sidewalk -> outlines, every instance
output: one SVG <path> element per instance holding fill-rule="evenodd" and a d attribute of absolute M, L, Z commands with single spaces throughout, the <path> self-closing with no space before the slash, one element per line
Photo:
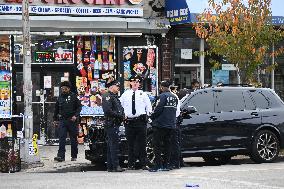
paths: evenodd
<path fill-rule="evenodd" d="M 58 162 L 54 161 L 54 157 L 57 155 L 58 146 L 39 146 L 39 153 L 41 161 L 41 163 L 44 165 L 39 167 L 27 169 L 22 169 L 22 172 L 60 172 L 64 170 L 68 169 L 68 171 L 79 171 L 81 171 L 77 169 L 81 169 L 83 167 L 92 165 L 91 164 L 91 162 L 85 159 L 84 145 L 78 145 L 78 154 L 77 161 L 71 161 L 71 147 L 70 145 L 66 145 L 65 161 L 63 162 Z"/>

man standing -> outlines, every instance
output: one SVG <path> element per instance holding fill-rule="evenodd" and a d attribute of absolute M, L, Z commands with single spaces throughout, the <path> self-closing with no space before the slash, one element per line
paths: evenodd
<path fill-rule="evenodd" d="M 147 94 L 139 89 L 141 80 L 138 76 L 132 76 L 130 79 L 130 83 L 131 89 L 124 92 L 120 98 L 121 103 L 124 109 L 125 115 L 126 115 L 125 126 L 126 135 L 128 143 L 128 169 L 133 170 L 135 169 L 136 155 L 135 153 L 138 153 L 139 161 L 141 165 L 144 170 L 148 169 L 147 164 L 146 144 L 147 122 L 147 116 L 152 112 L 152 108 L 150 100 Z"/>
<path fill-rule="evenodd" d="M 81 103 L 77 97 L 78 96 L 70 91 L 71 87 L 71 86 L 70 82 L 66 81 L 65 81 L 60 84 L 61 90 L 61 95 L 59 96 L 55 105 L 54 117 L 55 125 L 59 120 L 59 149 L 57 155 L 58 156 L 53 159 L 56 161 L 60 162 L 65 161 L 65 146 L 66 142 L 67 132 L 69 132 L 70 139 L 71 143 L 71 161 L 76 161 L 78 152 L 78 144 L 77 140 L 78 132 L 78 128 L 76 124 L 80 114 L 81 108 Z"/>
<path fill-rule="evenodd" d="M 117 81 L 113 81 L 108 84 L 109 88 L 109 92 L 106 92 L 103 96 L 102 101 L 102 105 L 105 117 L 105 123 L 104 125 L 107 138 L 107 171 L 110 172 L 120 172 L 125 171 L 119 165 L 118 153 L 119 151 L 119 137 L 118 133 L 119 131 L 119 127 L 122 122 L 124 118 L 124 112 L 120 102 L 117 95 L 119 91 L 120 83 Z"/>
<path fill-rule="evenodd" d="M 179 100 L 177 95 L 176 94 L 177 91 L 176 90 L 177 86 L 170 86 L 170 90 L 173 95 L 175 95 L 178 100 L 177 108 L 176 112 L 176 116 L 177 120 L 176 126 L 173 131 L 171 139 L 171 147 L 170 164 L 170 168 L 173 169 L 179 169 L 183 163 L 183 161 L 180 149 L 180 123 L 182 118 L 180 116 L 181 111 L 180 110 L 180 100 Z"/>
<path fill-rule="evenodd" d="M 158 98 L 157 105 L 151 117 L 153 121 L 152 125 L 153 127 L 153 143 L 155 159 L 154 162 L 155 163 L 153 168 L 148 171 L 154 172 L 160 170 L 165 171 L 169 171 L 169 161 L 171 149 L 169 148 L 171 147 L 170 143 L 171 137 L 176 127 L 176 114 L 178 102 L 178 98 L 173 94 L 171 93 L 169 88 L 171 84 L 169 81 L 162 81 L 160 85 L 161 94 Z M 164 161 L 162 161 L 162 154 L 164 154 Z"/>

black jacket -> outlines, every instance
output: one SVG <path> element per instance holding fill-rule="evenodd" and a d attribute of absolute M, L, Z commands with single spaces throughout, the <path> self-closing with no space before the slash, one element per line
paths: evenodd
<path fill-rule="evenodd" d="M 156 127 L 173 128 L 177 127 L 176 126 L 176 115 L 178 100 L 178 98 L 170 92 L 169 91 L 161 93 L 157 100 L 157 105 L 152 115 L 151 114 L 151 118 L 153 121 L 152 125 Z"/>
<path fill-rule="evenodd" d="M 55 105 L 54 120 L 68 120 L 75 116 L 78 118 L 80 115 L 81 108 L 82 108 L 80 100 L 78 99 L 76 94 L 71 92 L 68 94 L 61 94 L 58 98 Z"/>
<path fill-rule="evenodd" d="M 123 107 L 122 107 L 117 95 L 113 93 L 109 92 L 103 95 L 102 101 L 102 105 L 104 113 L 105 119 L 105 126 L 106 128 L 120 125 L 124 118 L 124 112 Z"/>

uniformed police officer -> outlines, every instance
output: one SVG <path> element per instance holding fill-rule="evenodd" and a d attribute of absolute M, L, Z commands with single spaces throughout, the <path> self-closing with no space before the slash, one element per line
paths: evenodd
<path fill-rule="evenodd" d="M 76 124 L 80 114 L 81 108 L 81 103 L 77 97 L 77 95 L 70 91 L 71 86 L 70 82 L 66 81 L 65 81 L 60 84 L 61 90 L 61 95 L 59 96 L 55 105 L 54 118 L 56 126 L 58 121 L 59 121 L 59 149 L 57 155 L 58 156 L 53 159 L 56 161 L 60 162 L 65 161 L 65 146 L 66 142 L 67 132 L 69 132 L 70 139 L 71 143 L 71 161 L 76 161 L 78 152 L 78 141 L 77 143 L 78 128 Z"/>
<path fill-rule="evenodd" d="M 170 146 L 171 148 L 170 142 L 172 134 L 176 126 L 176 120 L 178 100 L 176 96 L 171 93 L 169 88 L 171 84 L 169 81 L 162 81 L 160 85 L 160 89 L 162 93 L 159 95 L 158 99 L 157 104 L 151 117 L 153 121 L 152 123 L 153 129 L 153 143 L 155 159 L 154 162 L 154 166 L 148 171 L 152 171 L 152 172 L 160 170 L 165 171 L 169 171 Z M 164 154 L 164 162 L 162 160 L 161 154 Z"/>
<path fill-rule="evenodd" d="M 108 84 L 109 88 L 109 91 L 103 95 L 102 101 L 102 105 L 105 117 L 105 123 L 104 125 L 107 138 L 107 171 L 110 172 L 120 172 L 125 171 L 119 165 L 118 153 L 119 151 L 119 137 L 118 133 L 119 131 L 119 127 L 122 122 L 124 118 L 124 112 L 120 102 L 117 95 L 119 91 L 120 83 L 117 81 L 113 81 Z"/>
<path fill-rule="evenodd" d="M 136 155 L 138 156 L 140 164 L 144 170 L 148 169 L 147 165 L 148 159 L 147 161 L 146 146 L 146 132 L 147 116 L 152 112 L 152 108 L 150 100 L 147 94 L 141 90 L 139 90 L 141 80 L 139 76 L 134 76 L 130 77 L 130 83 L 131 89 L 124 92 L 120 98 L 121 103 L 124 109 L 125 115 L 126 115 L 126 119 L 124 123 L 125 127 L 126 135 L 128 143 L 128 169 L 133 170 L 135 169 Z"/>
<path fill-rule="evenodd" d="M 173 95 L 175 95 L 178 100 L 176 115 L 177 121 L 176 126 L 173 131 L 171 139 L 171 146 L 170 165 L 170 169 L 178 169 L 180 168 L 182 163 L 183 163 L 180 148 L 180 123 L 181 119 L 180 114 L 181 114 L 180 107 L 180 100 L 178 99 L 177 92 L 177 86 L 170 86 L 170 90 Z"/>

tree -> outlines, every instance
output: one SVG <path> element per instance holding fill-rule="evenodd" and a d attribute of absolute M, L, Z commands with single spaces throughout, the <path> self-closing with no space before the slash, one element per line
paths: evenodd
<path fill-rule="evenodd" d="M 205 39 L 210 47 L 206 54 L 215 54 L 224 57 L 228 61 L 236 66 L 238 69 L 241 80 L 244 83 L 249 83 L 256 82 L 256 78 L 254 74 L 260 66 L 264 69 L 274 69 L 276 65 L 269 64 L 264 60 L 268 56 L 276 56 L 283 52 L 283 48 L 276 49 L 274 53 L 272 53 L 271 48 L 273 44 L 277 44 L 284 36 L 283 28 L 279 27 L 277 28 L 272 25 L 272 17 L 270 5 L 272 0 L 245 0 L 223 0 L 208 0 L 209 8 L 204 10 L 204 12 L 198 16 L 198 22 L 193 25 L 194 28 L 198 36 Z M 220 66 L 220 62 L 216 60 L 212 60 L 209 62 L 213 63 L 215 68 Z"/>

